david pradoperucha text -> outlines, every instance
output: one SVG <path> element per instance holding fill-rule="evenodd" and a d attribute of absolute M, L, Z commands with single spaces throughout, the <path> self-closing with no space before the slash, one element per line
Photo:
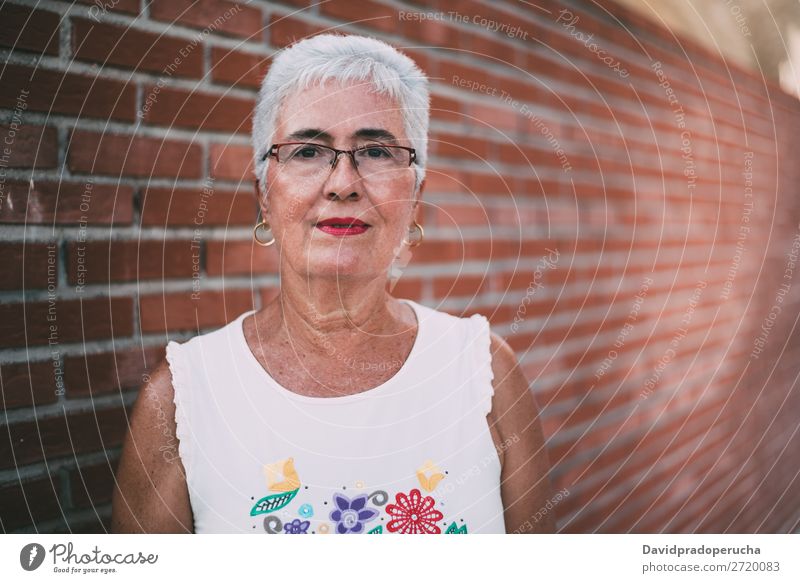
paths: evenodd
<path fill-rule="evenodd" d="M 720 554 L 728 555 L 732 554 L 741 555 L 761 554 L 760 547 L 752 547 L 749 545 L 741 547 L 710 547 L 705 545 L 688 547 L 681 547 L 676 545 L 659 547 L 654 547 L 644 544 L 642 554 L 667 555 L 675 555 L 679 557 L 685 555 L 710 555 L 714 557 Z"/>

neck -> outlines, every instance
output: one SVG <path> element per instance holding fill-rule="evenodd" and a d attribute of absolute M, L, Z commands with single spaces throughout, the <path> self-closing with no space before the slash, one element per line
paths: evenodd
<path fill-rule="evenodd" d="M 403 308 L 387 293 L 385 279 L 366 280 L 362 278 L 356 280 L 340 277 L 315 278 L 285 270 L 281 279 L 281 290 L 274 302 L 274 314 L 279 316 L 281 324 L 281 335 L 301 354 L 309 351 L 319 354 L 331 354 L 337 351 L 344 355 L 361 352 L 363 348 L 388 335 L 396 334 L 398 330 L 405 330 L 408 326 L 402 312 Z"/>

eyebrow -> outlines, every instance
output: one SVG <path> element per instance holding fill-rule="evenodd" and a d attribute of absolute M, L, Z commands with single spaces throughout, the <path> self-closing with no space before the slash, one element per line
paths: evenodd
<path fill-rule="evenodd" d="M 359 138 L 366 138 L 389 141 L 398 141 L 394 134 L 387 130 L 379 128 L 363 128 L 354 133 L 354 137 Z"/>
<path fill-rule="evenodd" d="M 334 138 L 331 134 L 321 129 L 315 128 L 303 128 L 289 134 L 286 138 L 287 141 L 313 139 L 333 142 Z M 380 128 L 363 128 L 356 131 L 352 136 L 355 138 L 363 138 L 390 141 L 397 141 L 396 136 L 390 131 Z"/>
<path fill-rule="evenodd" d="M 313 139 L 318 139 L 331 142 L 333 140 L 333 136 L 321 129 L 313 128 L 304 128 L 290 133 L 286 138 L 287 141 Z"/>

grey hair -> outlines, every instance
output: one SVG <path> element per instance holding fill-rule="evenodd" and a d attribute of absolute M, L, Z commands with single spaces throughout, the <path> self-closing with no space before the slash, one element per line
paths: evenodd
<path fill-rule="evenodd" d="M 252 138 L 255 176 L 259 181 L 262 196 L 266 196 L 265 174 L 268 162 L 267 153 L 274 135 L 279 109 L 288 97 L 311 86 L 332 79 L 342 82 L 371 82 L 378 92 L 398 101 L 403 116 L 404 128 L 409 142 L 416 152 L 416 171 L 415 192 L 425 177 L 430 109 L 430 95 L 427 77 L 412 59 L 386 43 L 374 38 L 354 35 L 322 34 L 298 42 L 280 51 L 274 59 L 261 85 L 253 119 Z"/>

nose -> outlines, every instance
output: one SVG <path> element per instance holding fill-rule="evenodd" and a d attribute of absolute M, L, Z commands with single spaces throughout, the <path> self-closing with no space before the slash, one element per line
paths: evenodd
<path fill-rule="evenodd" d="M 328 197 L 337 197 L 345 199 L 350 198 L 359 198 L 363 187 L 361 177 L 356 168 L 354 157 L 345 152 L 339 152 L 333 162 L 333 166 L 324 185 L 324 191 Z M 345 159 L 340 161 L 340 157 Z"/>

